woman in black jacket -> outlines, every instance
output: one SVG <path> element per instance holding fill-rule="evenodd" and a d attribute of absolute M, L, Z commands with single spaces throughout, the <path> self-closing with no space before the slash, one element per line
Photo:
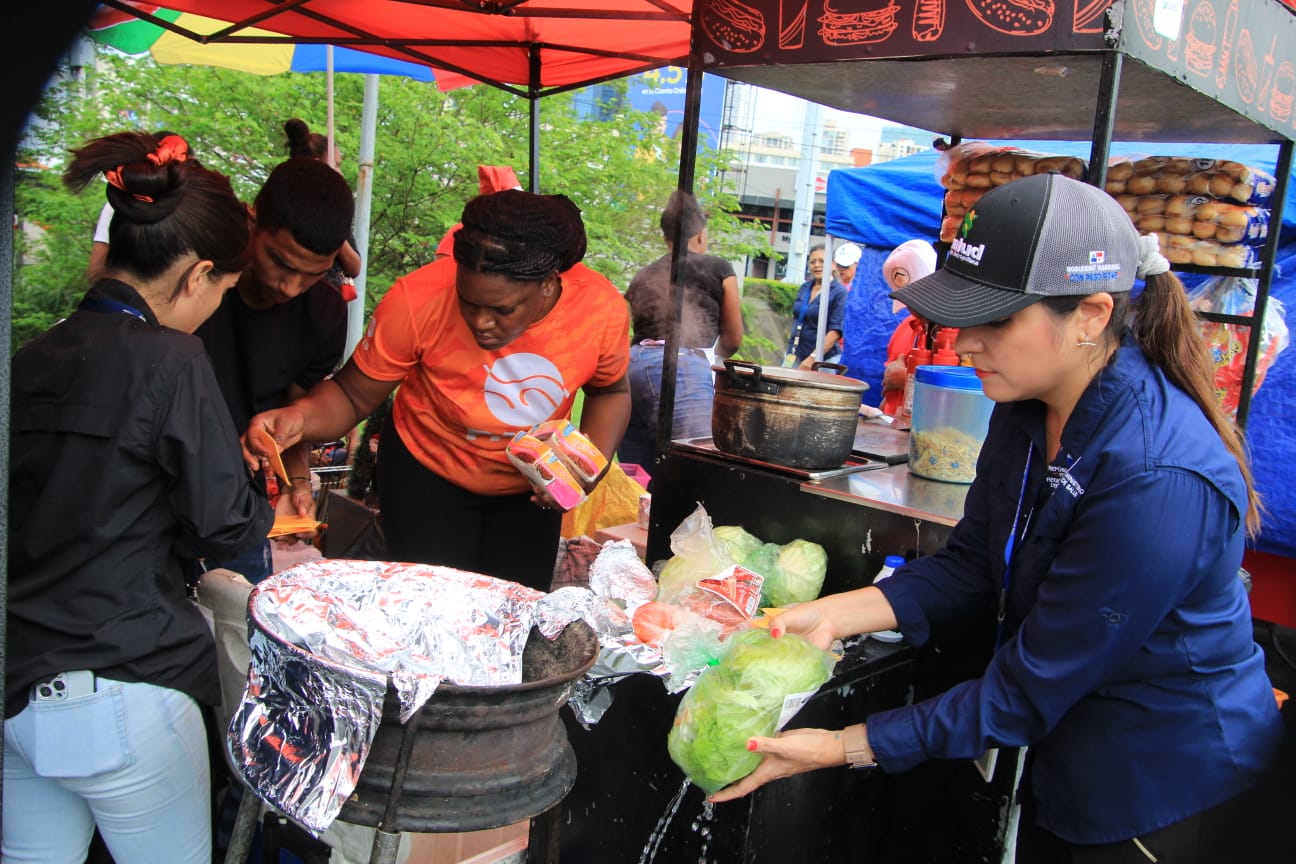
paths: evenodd
<path fill-rule="evenodd" d="M 122 132 L 92 141 L 75 152 L 63 182 L 77 191 L 103 172 L 114 211 L 106 269 L 72 314 L 19 351 L 13 362 L 3 818 L 3 860 L 41 863 L 82 859 L 96 825 L 119 862 L 208 862 L 210 858 L 209 763 L 201 707 L 220 697 L 211 632 L 186 593 L 182 557 L 230 555 L 264 539 L 274 516 L 252 485 L 233 426 L 202 344 L 191 332 L 212 313 L 243 268 L 248 242 L 247 214 L 224 177 L 189 160 L 184 139 Z"/>

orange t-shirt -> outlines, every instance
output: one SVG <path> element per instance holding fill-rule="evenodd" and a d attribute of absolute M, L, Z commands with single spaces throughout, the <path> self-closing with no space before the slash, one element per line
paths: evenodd
<path fill-rule="evenodd" d="M 561 275 L 563 292 L 552 310 L 501 350 L 480 349 L 460 312 L 455 287 L 456 263 L 449 257 L 431 263 L 397 280 L 378 305 L 353 357 L 360 371 L 377 380 L 401 382 L 393 403 L 391 419 L 412 455 L 432 472 L 476 494 L 496 495 L 525 492 L 530 484 L 508 460 L 504 449 L 515 432 L 545 420 L 569 417 L 577 390 L 587 384 L 597 387 L 612 385 L 626 374 L 629 358 L 629 314 L 627 302 L 606 278 L 579 263 Z"/>

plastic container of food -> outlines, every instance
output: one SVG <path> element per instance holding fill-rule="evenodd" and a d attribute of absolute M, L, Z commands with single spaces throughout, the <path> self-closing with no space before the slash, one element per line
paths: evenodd
<path fill-rule="evenodd" d="M 973 368 L 960 366 L 924 365 L 915 370 L 908 465 L 911 473 L 928 479 L 956 483 L 971 483 L 975 476 L 977 460 L 994 404 L 984 393 Z"/>

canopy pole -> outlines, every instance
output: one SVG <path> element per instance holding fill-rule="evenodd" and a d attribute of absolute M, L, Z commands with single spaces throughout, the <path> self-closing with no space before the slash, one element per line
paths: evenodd
<path fill-rule="evenodd" d="M 538 195 L 540 191 L 539 160 L 539 148 L 540 112 L 539 104 L 541 83 L 541 61 L 539 47 L 533 43 L 529 48 L 530 83 L 528 90 L 529 106 L 529 191 Z"/>
<path fill-rule="evenodd" d="M 348 316 L 347 337 L 344 359 L 350 357 L 363 332 L 365 311 L 370 219 L 372 194 L 379 78 L 378 74 L 368 73 L 365 78 L 356 196 L 356 211 L 354 225 L 356 248 L 361 260 L 360 270 L 355 280 L 356 298 L 348 304 Z"/>
<path fill-rule="evenodd" d="M 673 434 L 677 365 L 683 308 L 687 237 L 684 233 L 684 220 L 678 220 L 675 236 L 671 238 L 671 257 L 673 325 L 667 331 L 664 349 L 657 429 L 655 440 L 652 474 L 661 463 Z M 678 188 L 682 191 L 692 193 L 694 182 L 700 113 L 701 92 L 704 74 L 700 59 L 690 55 L 687 73 L 684 115 L 681 130 Z"/>
<path fill-rule="evenodd" d="M 829 303 L 833 276 L 832 272 L 836 252 L 834 238 L 830 233 L 825 232 L 825 263 L 821 276 L 817 321 L 817 339 L 813 353 L 814 361 L 821 362 L 824 357 L 824 344 L 830 307 Z"/>
<path fill-rule="evenodd" d="M 326 46 L 326 76 L 327 136 L 329 144 L 326 159 L 327 163 L 336 170 L 339 168 L 335 155 L 336 151 L 334 107 L 335 103 L 334 78 L 334 50 L 332 44 Z"/>

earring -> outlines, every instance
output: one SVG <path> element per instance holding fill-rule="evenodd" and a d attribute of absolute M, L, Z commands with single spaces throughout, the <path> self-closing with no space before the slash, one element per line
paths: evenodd
<path fill-rule="evenodd" d="M 542 295 L 547 298 L 553 295 L 553 288 L 542 289 Z"/>
<path fill-rule="evenodd" d="M 1076 343 L 1076 347 L 1096 347 L 1097 343 L 1092 341 L 1088 341 L 1087 337 Z"/>

